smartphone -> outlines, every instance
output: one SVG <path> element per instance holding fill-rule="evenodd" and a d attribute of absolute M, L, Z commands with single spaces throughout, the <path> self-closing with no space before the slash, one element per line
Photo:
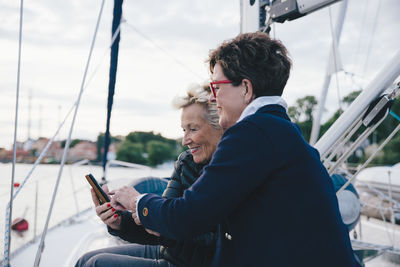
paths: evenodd
<path fill-rule="evenodd" d="M 96 180 L 92 174 L 87 174 L 89 175 L 85 175 L 85 176 L 87 180 L 94 190 L 94 191 L 96 195 L 99 200 L 100 204 L 103 204 L 107 202 L 110 202 L 110 200 L 108 196 L 101 187 Z"/>

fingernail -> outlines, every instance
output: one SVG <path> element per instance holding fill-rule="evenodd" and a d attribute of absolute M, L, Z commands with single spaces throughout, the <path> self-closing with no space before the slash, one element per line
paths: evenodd
<path fill-rule="evenodd" d="M 112 208 L 112 212 L 116 211 L 115 210 L 115 208 Z"/>
<path fill-rule="evenodd" d="M 117 218 L 119 216 L 116 214 L 115 213 L 114 218 Z"/>
<path fill-rule="evenodd" d="M 107 207 L 111 207 L 111 204 L 109 203 L 108 202 Z"/>

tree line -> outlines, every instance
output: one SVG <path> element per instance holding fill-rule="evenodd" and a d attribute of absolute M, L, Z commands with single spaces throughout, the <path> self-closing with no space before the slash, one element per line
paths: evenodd
<path fill-rule="evenodd" d="M 298 125 L 302 132 L 303 136 L 306 141 L 309 141 L 312 127 L 313 115 L 315 109 L 318 103 L 315 97 L 310 95 L 297 99 L 294 105 L 288 108 L 288 114 L 292 121 Z M 398 132 L 393 138 L 374 159 L 371 163 L 371 165 L 391 165 L 400 162 L 400 135 Z M 388 115 L 385 119 L 368 138 L 369 144 L 374 145 L 380 145 L 396 126 L 400 122 L 392 116 Z M 339 108 L 325 123 L 321 125 L 319 137 L 321 137 L 339 117 L 343 112 L 343 110 Z M 347 162 L 359 164 L 365 161 L 369 156 L 366 150 L 361 148 L 349 158 Z M 348 107 L 362 91 L 354 91 L 340 100 L 343 106 L 344 107 Z M 400 114 L 400 105 L 399 101 L 394 101 L 391 110 L 398 115 Z M 351 140 L 354 141 L 366 127 L 362 126 Z"/>
<path fill-rule="evenodd" d="M 163 162 L 176 160 L 177 157 L 183 150 L 179 140 L 169 139 L 164 137 L 160 134 L 156 134 L 153 132 L 148 132 L 137 131 L 129 133 L 126 137 L 121 137 L 111 136 L 111 142 L 117 145 L 116 159 L 118 160 L 140 164 L 149 165 L 153 166 L 164 163 Z M 97 140 L 97 161 L 101 161 L 103 152 L 104 140 L 104 133 L 99 133 Z"/>
<path fill-rule="evenodd" d="M 152 132 L 135 131 L 130 133 L 125 137 L 121 137 L 111 136 L 111 142 L 117 145 L 116 159 L 123 161 L 154 166 L 163 163 L 166 161 L 174 161 L 177 157 L 184 149 L 181 145 L 180 140 L 170 139 L 164 137 L 160 134 L 156 134 Z M 296 123 L 299 127 L 305 140 L 309 142 L 312 126 L 314 111 L 318 103 L 314 96 L 309 95 L 296 100 L 295 105 L 288 107 L 288 114 L 292 121 Z M 400 162 L 400 134 L 396 134 L 393 138 L 374 159 L 370 164 L 379 165 L 391 165 Z M 399 122 L 393 117 L 389 115 L 386 118 L 368 139 L 370 145 L 380 145 Z M 357 164 L 365 161 L 369 156 L 365 148 L 361 148 L 355 153 L 349 157 L 348 162 Z M 339 107 L 326 122 L 321 125 L 319 137 L 323 135 L 343 112 Z M 340 100 L 344 109 L 349 106 L 362 91 L 354 91 Z M 99 133 L 97 140 L 97 161 L 101 162 L 104 142 L 104 133 Z M 395 101 L 391 109 L 396 114 L 400 115 L 400 105 L 399 101 Z M 362 126 L 351 140 L 353 141 L 362 133 L 364 125 Z"/>

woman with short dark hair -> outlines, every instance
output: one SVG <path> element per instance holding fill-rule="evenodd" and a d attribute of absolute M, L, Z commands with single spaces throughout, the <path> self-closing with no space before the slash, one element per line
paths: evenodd
<path fill-rule="evenodd" d="M 290 60 L 283 45 L 266 34 L 260 32 L 240 34 L 235 38 L 222 44 L 210 54 L 211 85 L 213 93 L 211 100 L 216 102 L 220 118 L 219 122 L 223 129 L 224 133 L 211 161 L 205 168 L 202 175 L 181 198 L 164 200 L 153 194 L 140 195 L 136 192 L 132 192 L 129 198 L 123 198 L 117 190 L 112 202 L 126 203 L 135 212 L 136 220 L 145 227 L 166 236 L 180 240 L 184 240 L 209 230 L 219 224 L 219 236 L 213 266 L 309 266 L 340 267 L 356 266 L 348 234 L 340 216 L 337 200 L 330 177 L 320 160 L 318 152 L 304 140 L 297 126 L 291 123 L 286 113 L 286 103 L 280 96 L 289 76 L 290 68 Z"/>

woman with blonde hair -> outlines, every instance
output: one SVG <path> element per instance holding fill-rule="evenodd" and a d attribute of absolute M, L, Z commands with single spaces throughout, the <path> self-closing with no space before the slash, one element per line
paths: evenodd
<path fill-rule="evenodd" d="M 107 226 L 109 233 L 135 244 L 125 245 L 97 250 L 87 253 L 80 258 L 75 266 L 188 266 L 210 266 L 216 249 L 216 230 L 206 233 L 184 241 L 178 241 L 161 236 L 156 233 L 148 231 L 141 226 L 136 225 L 132 218 L 132 213 L 124 210 L 119 216 L 114 208 L 125 209 L 121 207 L 111 207 L 110 203 L 100 204 L 92 191 L 92 195 L 96 208 L 96 213 Z M 189 147 L 186 151 L 182 152 L 175 163 L 174 171 L 163 194 L 163 198 L 172 198 L 181 197 L 185 191 L 194 183 L 201 174 L 204 166 L 210 161 L 222 134 L 222 130 L 218 123 L 219 119 L 215 103 L 209 103 L 210 88 L 208 86 L 192 85 L 188 88 L 186 96 L 175 98 L 173 102 L 174 107 L 182 110 L 181 123 L 184 134 L 181 145 Z M 103 188 L 108 192 L 108 187 Z"/>

